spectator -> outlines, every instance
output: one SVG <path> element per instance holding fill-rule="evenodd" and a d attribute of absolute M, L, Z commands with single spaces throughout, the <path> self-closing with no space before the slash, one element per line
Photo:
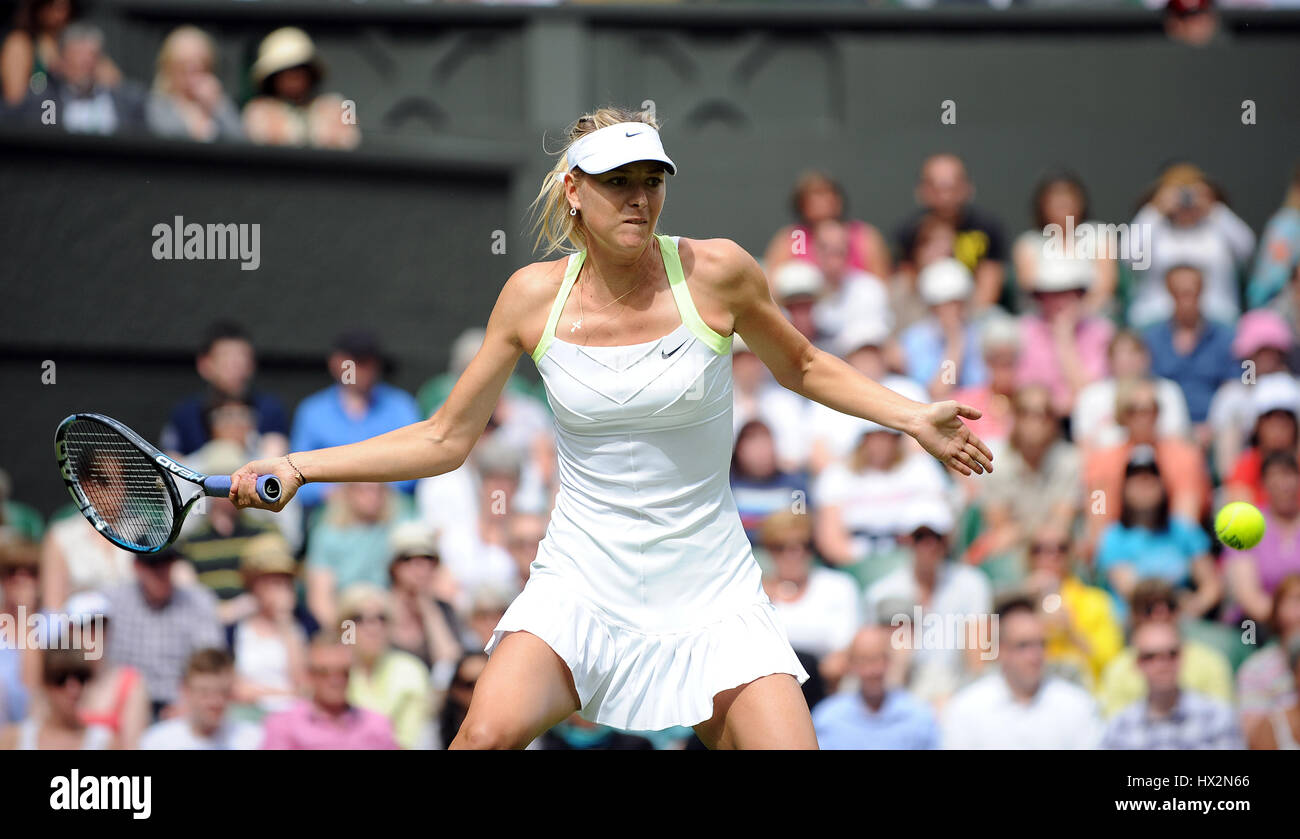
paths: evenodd
<path fill-rule="evenodd" d="M 1165 6 L 1164 23 L 1166 33 L 1170 39 L 1191 46 L 1200 47 L 1215 43 L 1222 43 L 1227 37 L 1220 27 L 1218 16 L 1214 8 L 1213 0 L 1168 0 Z"/>
<path fill-rule="evenodd" d="M 1150 445 L 1139 445 L 1132 449 L 1124 474 L 1123 488 L 1117 497 L 1120 507 L 1119 521 L 1110 525 L 1103 533 L 1097 551 L 1095 564 L 1098 574 L 1103 575 L 1120 608 L 1132 597 L 1139 582 L 1151 578 L 1161 579 L 1183 592 L 1180 610 L 1185 617 L 1200 618 L 1218 604 L 1222 594 L 1222 585 L 1209 551 L 1209 539 L 1197 523 L 1173 512 L 1156 451 Z"/>
<path fill-rule="evenodd" d="M 770 515 L 761 523 L 760 540 L 771 565 L 764 579 L 764 588 L 782 622 L 791 645 L 796 651 L 814 657 L 824 680 L 833 683 L 844 674 L 844 655 L 860 623 L 858 588 L 851 577 L 840 571 L 815 565 L 812 547 L 812 526 L 808 514 L 800 514 L 784 509 Z"/>
<path fill-rule="evenodd" d="M 834 349 L 850 366 L 888 388 L 908 398 L 923 402 L 929 400 L 924 388 L 908 377 L 891 372 L 888 359 L 890 353 L 888 325 L 880 317 L 864 317 L 850 321 L 837 337 Z M 797 428 L 797 435 L 808 447 L 807 460 L 812 474 L 819 474 L 832 462 L 849 457 L 858 445 L 864 429 L 859 418 L 838 412 L 818 403 L 803 401 L 806 410 Z M 778 431 L 777 442 L 780 451 L 782 435 Z M 785 416 L 794 417 L 793 407 Z"/>
<path fill-rule="evenodd" d="M 1287 284 L 1281 293 L 1277 295 L 1269 306 L 1269 310 L 1281 315 L 1292 336 L 1300 332 L 1300 260 L 1298 260 L 1292 270 Z M 1293 343 L 1284 361 L 1290 369 L 1300 369 L 1300 347 Z"/>
<path fill-rule="evenodd" d="M 903 648 L 906 653 L 897 657 L 896 666 L 905 673 L 904 682 L 917 697 L 938 704 L 952 694 L 966 678 L 982 665 L 981 655 L 986 652 L 972 635 L 980 619 L 987 617 L 992 607 L 991 589 L 983 573 L 968 566 L 948 561 L 950 536 L 954 517 L 945 503 L 929 499 L 898 513 L 905 531 L 905 544 L 910 550 L 912 561 L 873 583 L 865 593 L 864 620 L 911 628 L 911 637 Z M 942 626 L 938 645 L 930 643 L 928 623 Z M 919 648 L 910 641 L 921 640 Z"/>
<path fill-rule="evenodd" d="M 1261 505 L 1265 521 L 1265 529 L 1261 542 L 1249 550 L 1233 553 L 1226 561 L 1226 577 L 1233 601 L 1238 604 L 1246 617 L 1260 623 L 1267 622 L 1271 613 L 1274 591 L 1285 578 L 1300 572 L 1300 466 L 1293 451 L 1274 451 L 1266 456 L 1260 470 L 1264 497 Z"/>
<path fill-rule="evenodd" d="M 1093 451 L 1084 460 L 1084 481 L 1089 503 L 1088 527 L 1090 540 L 1094 543 L 1102 531 L 1118 517 L 1122 501 L 1126 470 L 1136 447 L 1145 446 L 1154 448 L 1157 466 L 1170 502 L 1172 516 L 1187 522 L 1197 522 L 1208 512 L 1210 496 L 1209 476 L 1204 457 L 1199 447 L 1181 438 L 1160 436 L 1158 387 L 1151 381 L 1119 382 L 1116 394 L 1116 415 L 1121 426 L 1127 433 L 1125 443 Z"/>
<path fill-rule="evenodd" d="M 536 748 L 543 750 L 654 750 L 654 744 L 646 738 L 587 721 L 576 713 L 554 726 L 538 738 Z"/>
<path fill-rule="evenodd" d="M 142 750 L 253 750 L 258 748 L 262 737 L 259 727 L 249 722 L 232 719 L 226 712 L 233 698 L 235 680 L 233 660 L 224 649 L 203 649 L 195 652 L 187 662 L 182 685 L 184 716 L 157 723 L 145 732 L 140 744 Z"/>
<path fill-rule="evenodd" d="M 0 726 L 19 722 L 27 717 L 31 699 L 24 675 L 28 668 L 24 662 L 25 657 L 35 654 L 19 642 L 18 633 L 26 633 L 26 616 L 36 614 L 39 607 L 39 560 L 34 547 L 20 542 L 0 543 Z"/>
<path fill-rule="evenodd" d="M 818 425 L 809 418 L 815 404 L 776 383 L 763 363 L 737 334 L 733 336 L 732 347 L 733 391 L 733 427 L 738 440 L 741 429 L 750 421 L 761 421 L 771 430 L 776 448 L 778 462 L 782 470 L 793 472 L 804 468 L 810 458 L 809 427 Z"/>
<path fill-rule="evenodd" d="M 1249 747 L 1254 750 L 1300 750 L 1300 704 L 1293 699 L 1289 706 L 1275 711 L 1255 723 L 1250 731 L 1249 740 Z M 1292 681 L 1293 690 L 1300 685 L 1300 640 L 1292 639 L 1286 646 L 1286 662 L 1288 671 Z"/>
<path fill-rule="evenodd" d="M 78 17 L 77 3 L 72 0 L 21 0 L 17 5 L 13 28 L 0 47 L 0 73 L 4 103 L 16 107 L 27 97 L 44 95 L 52 74 L 59 70 L 61 37 L 67 25 Z M 121 73 L 111 60 L 103 55 L 95 69 L 96 80 L 105 87 L 112 87 L 121 81 Z"/>
<path fill-rule="evenodd" d="M 918 221 L 911 248 L 902 255 L 896 273 L 888 280 L 889 306 L 894 333 L 899 334 L 928 315 L 928 309 L 920 295 L 918 287 L 919 272 L 935 262 L 954 257 L 957 238 L 957 231 L 953 224 L 932 214 L 927 214 Z M 902 370 L 901 358 L 890 365 Z"/>
<path fill-rule="evenodd" d="M 959 260 L 950 258 L 932 263 L 920 271 L 918 282 L 921 297 L 929 308 L 929 315 L 906 329 L 900 336 L 899 343 L 907 365 L 907 376 L 926 389 L 934 400 L 944 399 L 954 387 L 967 387 L 986 384 L 988 375 L 979 352 L 980 327 L 969 316 L 969 302 L 975 286 L 970 272 Z"/>
<path fill-rule="evenodd" d="M 1024 599 L 1014 599 L 999 609 L 997 626 L 999 671 L 987 674 L 955 695 L 945 708 L 941 724 L 943 749 L 1093 749 L 1100 739 L 1101 727 L 1096 704 L 1085 690 L 1059 678 L 1045 674 L 1046 629 L 1033 604 Z"/>
<path fill-rule="evenodd" d="M 1073 260 L 1082 273 L 1090 276 L 1082 304 L 1084 312 L 1110 317 L 1118 278 L 1115 254 L 1109 253 L 1106 229 L 1091 219 L 1087 193 L 1080 179 L 1072 173 L 1062 172 L 1044 177 L 1035 188 L 1032 205 L 1035 226 L 1021 234 L 1015 241 L 1012 248 L 1013 262 L 1019 289 L 1016 311 L 1026 311 L 1037 282 L 1039 266 L 1043 260 L 1063 257 Z"/>
<path fill-rule="evenodd" d="M 751 420 L 742 427 L 737 437 L 731 463 L 730 484 L 743 525 L 752 545 L 759 543 L 759 526 L 772 514 L 801 507 L 806 511 L 809 507 L 807 475 L 800 472 L 793 473 L 780 470 L 772 431 L 760 420 Z"/>
<path fill-rule="evenodd" d="M 1166 287 L 1165 279 L 1174 266 L 1189 266 L 1199 269 L 1204 282 L 1199 308 L 1206 319 L 1232 324 L 1240 315 L 1238 269 L 1253 252 L 1255 237 L 1248 225 L 1232 212 L 1201 170 L 1189 164 L 1175 164 L 1163 172 L 1149 201 L 1139 211 L 1131 224 L 1133 230 L 1142 231 L 1150 246 L 1144 252 L 1131 254 L 1136 270 L 1147 264 L 1138 274 L 1136 290 L 1128 310 L 1128 322 L 1140 330 L 1174 315 L 1175 302 Z M 1188 394 L 1189 408 L 1194 399 Z"/>
<path fill-rule="evenodd" d="M 980 327 L 980 350 L 984 366 L 988 371 L 988 380 L 984 384 L 958 388 L 950 394 L 950 398 L 978 409 L 983 415 L 977 420 L 965 420 L 971 430 L 997 454 L 1006 445 L 1011 432 L 1014 415 L 1012 404 L 1016 390 L 1020 351 L 1020 328 L 1015 319 L 1004 315 L 985 318 Z M 973 492 L 978 486 L 973 482 L 967 482 Z"/>
<path fill-rule="evenodd" d="M 815 263 L 798 260 L 789 260 L 775 271 L 772 278 L 775 299 L 780 305 L 786 316 L 798 331 L 811 342 L 821 347 L 829 347 L 829 337 L 820 331 L 816 314 L 819 302 L 826 290 L 826 282 L 821 270 Z"/>
<path fill-rule="evenodd" d="M 448 370 L 428 380 L 419 388 L 416 395 L 420 416 L 431 417 L 445 401 L 461 375 L 482 346 L 487 331 L 481 327 L 471 327 L 462 331 L 453 342 L 449 350 Z M 546 417 L 545 421 L 549 429 L 549 414 L 545 398 L 544 391 L 540 392 L 525 377 L 515 374 L 507 381 L 503 398 L 521 397 L 531 400 L 533 404 L 530 412 L 540 410 Z"/>
<path fill-rule="evenodd" d="M 176 548 L 192 567 L 197 581 L 209 589 L 218 599 L 218 613 L 224 625 L 231 625 L 253 612 L 256 603 L 245 587 L 245 580 L 240 571 L 240 556 L 251 539 L 273 530 L 262 519 L 238 508 L 226 497 L 208 497 L 202 501 L 205 515 L 190 518 L 184 533 Z M 200 457 L 192 459 L 194 466 L 205 474 L 214 475 L 230 474 L 248 461 L 244 452 L 229 442 L 221 441 L 204 446 Z"/>
<path fill-rule="evenodd" d="M 1291 377 L 1274 375 L 1258 381 L 1250 394 L 1251 407 L 1256 418 L 1250 446 L 1239 456 L 1231 472 L 1225 479 L 1225 497 L 1229 500 L 1245 500 L 1262 507 L 1274 504 L 1263 481 L 1262 464 L 1271 455 L 1278 454 L 1294 463 L 1300 451 L 1300 386 Z"/>
<path fill-rule="evenodd" d="M 355 637 L 355 655 L 348 688 L 348 699 L 353 705 L 382 714 L 392 725 L 394 738 L 402 748 L 428 748 L 432 731 L 430 723 L 430 674 L 424 664 L 414 656 L 391 645 L 389 638 L 393 609 L 392 600 L 388 592 L 367 583 L 357 583 L 344 590 L 339 599 L 339 612 L 342 626 Z"/>
<path fill-rule="evenodd" d="M 1297 695 L 1285 651 L 1288 644 L 1300 638 L 1300 574 L 1290 574 L 1279 583 L 1272 593 L 1272 608 L 1267 626 L 1272 632 L 1273 639 L 1244 661 L 1237 672 L 1237 695 L 1243 730 L 1250 732 L 1256 722 L 1295 703 Z"/>
<path fill-rule="evenodd" d="M 1077 260 L 1043 257 L 1038 260 L 1033 295 L 1038 311 L 1021 317 L 1022 330 L 1019 381 L 1021 385 L 1036 384 L 1048 387 L 1051 392 L 1053 405 L 1058 415 L 1067 417 L 1072 412 L 1077 395 L 1090 384 L 1107 375 L 1106 350 L 1113 334 L 1113 327 L 1109 321 L 1086 310 L 1083 303 L 1087 286 L 1093 279 L 1090 266 Z"/>
<path fill-rule="evenodd" d="M 859 629 L 852 642 L 849 653 L 849 668 L 859 684 L 857 691 L 842 691 L 825 699 L 813 709 L 813 722 L 820 748 L 827 750 L 889 749 L 894 750 L 926 750 L 938 748 L 938 728 L 932 709 L 901 688 L 889 686 L 887 680 L 892 654 L 890 629 L 884 626 L 872 625 Z"/>
<path fill-rule="evenodd" d="M 848 321 L 865 317 L 884 317 L 887 321 L 892 317 L 889 310 L 888 291 L 880 276 L 852 266 L 850 259 L 852 247 L 850 228 L 835 220 L 827 220 L 816 225 L 817 235 L 814 247 L 817 265 L 820 269 L 827 286 L 826 292 L 814 307 L 813 315 L 819 334 L 833 342 Z"/>
<path fill-rule="evenodd" d="M 311 529 L 306 562 L 308 606 L 315 620 L 322 626 L 336 624 L 335 601 L 336 593 L 357 582 L 367 582 L 382 587 L 388 583 L 389 541 L 394 527 L 412 517 L 409 501 L 386 484 L 356 482 L 344 484 L 331 496 L 318 521 Z"/>
<path fill-rule="evenodd" d="M 1108 367 L 1111 375 L 1085 386 L 1078 394 L 1070 422 L 1071 438 L 1083 449 L 1091 450 L 1119 445 L 1125 441 L 1125 430 L 1119 423 L 1116 414 L 1116 395 L 1120 382 L 1134 382 L 1151 378 L 1151 355 L 1142 337 L 1128 329 L 1116 332 L 1111 339 L 1107 352 Z M 1187 404 L 1182 390 L 1175 381 L 1157 377 L 1154 381 L 1158 408 L 1157 433 L 1159 437 L 1190 437 L 1190 426 Z"/>
<path fill-rule="evenodd" d="M 415 399 L 404 391 L 382 381 L 383 372 L 388 363 L 376 337 L 370 332 L 358 331 L 343 334 L 336 341 L 328 361 L 330 376 L 337 384 L 308 396 L 299 404 L 294 420 L 290 447 L 291 451 L 303 451 L 354 443 L 415 422 L 420 419 Z M 307 509 L 319 506 L 333 486 L 327 483 L 310 483 L 300 489 L 296 496 Z M 415 481 L 396 484 L 407 492 L 413 491 Z"/>
<path fill-rule="evenodd" d="M 906 512 L 919 502 L 943 504 L 947 496 L 947 484 L 942 468 L 922 451 L 904 445 L 900 432 L 867 420 L 859 420 L 858 444 L 847 459 L 828 466 L 814 484 L 816 543 L 819 555 L 831 566 L 847 568 L 865 585 L 898 564 L 897 546 L 899 537 L 907 533 Z"/>
<path fill-rule="evenodd" d="M 276 457 L 288 451 L 288 422 L 284 406 L 276 396 L 252 386 L 257 367 L 254 348 L 246 331 L 239 324 L 220 320 L 207 328 L 196 358 L 196 369 L 205 386 L 201 392 L 192 395 L 174 407 L 161 435 L 161 447 L 180 456 L 190 456 L 212 438 L 211 409 L 228 404 L 242 404 L 251 407 L 255 414 L 257 441 L 251 447 L 248 440 L 236 440 L 242 447 L 255 449 L 261 457 Z"/>
<path fill-rule="evenodd" d="M 1122 628 L 1114 613 L 1110 598 L 1104 590 L 1088 585 L 1075 574 L 1072 565 L 1074 545 L 1068 530 L 1055 523 L 1045 523 L 1035 531 L 1029 547 L 1030 569 L 1025 588 L 1039 608 L 1047 633 L 1046 661 L 1061 675 L 1070 674 L 1085 688 L 1093 690 L 1105 666 L 1124 646 Z"/>
<path fill-rule="evenodd" d="M 349 102 L 338 94 L 317 92 L 325 76 L 325 68 L 310 37 L 300 29 L 286 26 L 269 34 L 260 44 L 257 58 L 250 71 L 251 80 L 258 93 L 243 109 L 243 125 L 250 140 L 261 145 L 304 146 L 338 149 L 352 149 L 359 145 L 361 138 L 354 111 L 349 109 Z"/>
<path fill-rule="evenodd" d="M 143 133 L 147 128 L 145 113 L 146 93 L 138 84 L 124 79 L 111 83 L 105 82 L 105 54 L 103 48 L 104 36 L 99 28 L 87 23 L 73 22 L 64 27 L 59 38 L 59 57 L 56 71 L 52 73 L 48 90 L 43 99 L 55 102 L 55 121 L 69 133 L 100 135 L 131 134 Z M 44 118 L 43 108 L 36 108 L 37 119 Z"/>
<path fill-rule="evenodd" d="M 1107 749 L 1144 750 L 1166 749 L 1183 750 L 1238 749 L 1243 747 L 1241 731 L 1230 707 L 1221 700 L 1181 688 L 1179 682 L 1179 665 L 1181 642 L 1176 625 L 1168 622 L 1146 622 L 1133 631 L 1133 643 L 1139 667 L 1147 687 L 1147 698 L 1135 702 L 1112 718 L 1107 725 L 1101 747 Z"/>
<path fill-rule="evenodd" d="M 464 654 L 456 666 L 438 722 L 441 742 L 443 749 L 454 740 L 466 717 L 476 683 L 487 663 L 488 655 L 476 650 Z"/>
<path fill-rule="evenodd" d="M 214 71 L 216 60 L 216 47 L 209 35 L 196 27 L 187 25 L 174 29 L 164 41 L 157 57 L 157 68 L 152 93 L 146 107 L 146 115 L 150 130 L 158 136 L 189 139 L 201 142 L 243 140 L 243 131 L 238 112 L 233 102 L 225 93 Z"/>
<path fill-rule="evenodd" d="M 0 469 L 0 542 L 13 541 L 40 542 L 45 530 L 44 517 L 34 508 L 27 504 L 13 499 L 13 488 L 11 478 L 5 470 Z"/>
<path fill-rule="evenodd" d="M 1240 365 L 1234 369 L 1234 375 L 1216 391 L 1209 407 L 1208 424 L 1214 433 L 1213 450 L 1215 467 L 1219 475 L 1228 475 L 1245 447 L 1256 423 L 1253 396 L 1257 384 L 1273 379 L 1285 379 L 1293 386 L 1298 384 L 1288 367 L 1288 357 L 1294 348 L 1293 329 L 1280 315 L 1270 310 L 1253 310 L 1244 314 L 1238 324 L 1231 351 Z"/>
<path fill-rule="evenodd" d="M 393 750 L 398 748 L 388 719 L 381 714 L 351 705 L 348 700 L 350 677 L 354 663 L 353 648 L 343 643 L 335 627 L 325 626 L 313 639 L 308 652 L 308 671 L 312 697 L 265 719 L 262 748 L 270 750 Z"/>
<path fill-rule="evenodd" d="M 442 691 L 451 679 L 451 672 L 460 658 L 460 641 L 456 639 L 456 619 L 450 603 L 438 597 L 438 577 L 443 571 L 437 540 L 421 522 L 404 522 L 393 529 L 390 546 L 393 559 L 389 566 L 389 577 L 393 582 L 393 620 L 389 629 L 389 638 L 395 649 L 410 653 L 432 672 L 434 687 Z M 537 534 L 524 529 L 534 526 L 530 520 L 539 516 L 511 515 L 512 532 L 526 539 Z M 537 555 L 537 542 L 533 541 L 533 556 Z"/>
<path fill-rule="evenodd" d="M 956 235 L 953 255 L 974 274 L 975 288 L 972 304 L 977 311 L 998 301 L 1003 291 L 1004 263 L 1006 259 L 1005 242 L 1001 226 L 993 217 L 971 203 L 975 193 L 962 159 L 949 153 L 930 156 L 923 164 L 916 194 L 921 209 L 901 227 L 897 235 L 899 251 L 904 254 L 911 254 L 922 219 L 931 214 L 952 226 Z"/>
<path fill-rule="evenodd" d="M 1171 379 L 1181 387 L 1187 403 L 1189 418 L 1194 425 L 1196 438 L 1206 446 L 1210 440 L 1209 428 L 1205 426 L 1213 394 L 1223 383 L 1236 377 L 1240 370 L 1232 356 L 1233 333 L 1230 327 L 1203 317 L 1199 303 L 1202 292 L 1202 275 L 1197 268 L 1185 264 L 1171 267 L 1166 274 L 1166 285 L 1174 306 L 1171 319 L 1149 326 L 1142 334 L 1152 358 L 1152 371 L 1155 376 Z"/>
<path fill-rule="evenodd" d="M 821 261 L 819 250 L 823 235 L 831 231 L 830 227 L 822 227 L 822 223 L 835 222 L 846 233 L 845 242 L 847 249 L 845 256 L 847 267 L 877 277 L 887 277 L 890 270 L 890 257 L 888 247 L 881 233 L 874 226 L 859 220 L 845 220 L 846 202 L 843 189 L 825 173 L 813 171 L 802 174 L 798 181 L 791 199 L 796 224 L 782 228 L 772 238 L 765 254 L 764 267 L 770 277 L 785 262 L 791 260 Z"/>
<path fill-rule="evenodd" d="M 492 636 L 493 630 L 500 621 L 512 600 L 511 596 L 491 586 L 484 585 L 470 593 L 468 608 L 464 612 L 467 616 L 466 624 L 462 639 L 462 646 L 468 650 L 481 650 Z"/>
<path fill-rule="evenodd" d="M 234 701 L 255 707 L 259 715 L 284 710 L 305 684 L 305 634 L 294 618 L 296 564 L 286 542 L 279 534 L 267 533 L 249 539 L 241 552 L 239 560 L 244 588 L 250 593 L 255 611 L 234 625 L 231 643 L 235 658 Z"/>
<path fill-rule="evenodd" d="M 517 593 L 518 576 L 514 561 L 507 550 L 506 522 L 512 511 L 542 509 L 538 496 L 520 498 L 525 478 L 525 453 L 493 433 L 476 442 L 464 464 L 454 471 L 421 480 L 417 486 L 416 496 L 422 523 L 438 532 L 440 556 L 455 585 L 454 602 L 460 609 L 467 605 L 467 599 L 475 589 L 486 587 Z"/>
<path fill-rule="evenodd" d="M 515 510 L 508 516 L 506 525 L 507 539 L 507 549 L 513 559 L 517 574 L 515 587 L 521 590 L 531 576 L 531 567 L 537 556 L 539 544 L 545 536 L 550 520 L 545 514 Z"/>
<path fill-rule="evenodd" d="M 133 555 L 108 541 L 82 515 L 71 515 L 57 521 L 49 527 L 41 547 L 40 600 L 48 609 L 64 603 L 70 596 L 82 591 L 99 590 L 133 579 Z M 88 465 L 83 479 L 109 488 L 121 481 L 121 461 L 110 453 L 97 453 Z M 96 490 L 99 498 L 109 501 L 118 497 L 114 492 Z"/>
<path fill-rule="evenodd" d="M 116 664 L 134 667 L 143 674 L 154 717 L 177 702 L 185 664 L 191 654 L 198 649 L 223 645 L 215 598 L 207 588 L 197 585 L 175 585 L 172 579 L 173 563 L 181 557 L 173 547 L 150 554 L 134 554 L 135 580 L 117 585 L 105 591 L 115 627 L 107 649 L 107 659 Z"/>
<path fill-rule="evenodd" d="M 75 649 L 52 648 L 42 651 L 42 713 L 30 715 L 23 721 L 0 730 L 0 750 L 104 750 L 112 747 L 112 733 L 103 727 L 88 725 L 81 720 L 78 710 L 86 686 L 92 675 L 83 650 Z"/>
<path fill-rule="evenodd" d="M 1179 658 L 1179 683 L 1183 688 L 1230 704 L 1232 700 L 1232 670 L 1227 658 L 1214 648 L 1189 638 L 1181 642 Z M 1138 667 L 1136 649 L 1130 644 L 1107 665 L 1103 672 L 1097 695 L 1107 716 L 1112 716 L 1145 696 L 1147 687 Z M 1134 588 L 1129 610 L 1134 634 L 1146 623 L 1159 622 L 1178 625 L 1179 604 L 1173 586 L 1163 580 L 1149 579 L 1138 583 Z"/>
<path fill-rule="evenodd" d="M 132 666 L 114 664 L 104 655 L 110 648 L 110 625 L 116 631 L 112 605 L 101 592 L 83 592 L 72 597 L 62 608 L 62 619 L 68 623 L 68 637 L 74 641 L 79 638 L 92 678 L 86 683 L 79 706 L 82 722 L 91 727 L 105 730 L 114 748 L 135 749 L 151 718 L 149 696 L 140 670 Z"/>
<path fill-rule="evenodd" d="M 1034 533 L 1044 525 L 1053 525 L 1069 533 L 1082 505 L 1080 486 L 1082 463 L 1076 447 L 1059 437 L 1060 424 L 1052 406 L 1048 390 L 1040 386 L 1028 386 L 1016 392 L 1013 403 L 1014 423 L 1007 449 L 998 455 L 998 466 L 982 485 L 983 492 L 977 499 L 983 519 L 983 531 L 967 550 L 965 561 L 981 566 L 997 586 L 1003 587 L 1017 585 L 1027 573 L 1027 550 Z"/>
<path fill-rule="evenodd" d="M 1288 282 L 1300 264 L 1300 162 L 1293 170 L 1283 204 L 1267 222 L 1252 273 L 1247 286 L 1247 306 L 1252 309 L 1268 305 L 1282 295 Z"/>

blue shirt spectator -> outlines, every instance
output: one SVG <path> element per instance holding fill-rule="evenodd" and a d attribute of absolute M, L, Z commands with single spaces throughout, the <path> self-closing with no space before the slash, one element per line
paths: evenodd
<path fill-rule="evenodd" d="M 204 415 L 213 398 L 208 394 L 196 394 L 181 402 L 174 408 L 161 436 L 162 449 L 191 455 L 209 441 L 210 434 Z M 254 408 L 257 420 L 257 431 L 259 435 L 273 433 L 288 436 L 289 428 L 287 413 L 279 398 L 269 393 L 254 391 L 244 397 Z"/>
<path fill-rule="evenodd" d="M 938 748 L 938 728 L 931 708 L 901 689 L 888 690 L 880 708 L 873 712 L 858 691 L 843 692 L 830 696 L 817 705 L 812 714 L 819 745 L 823 750 L 850 750 L 873 749 L 896 750 L 932 750 Z"/>
<path fill-rule="evenodd" d="M 1102 534 L 1096 554 L 1097 573 L 1106 577 L 1115 566 L 1127 564 L 1132 566 L 1139 579 L 1156 578 L 1162 579 L 1175 586 L 1185 587 L 1190 584 L 1193 561 L 1209 551 L 1210 541 L 1203 529 L 1196 523 L 1175 516 L 1170 518 L 1168 530 L 1157 532 L 1142 526 L 1127 527 L 1118 522 L 1111 524 Z M 1127 616 L 1127 605 L 1122 598 L 1115 597 L 1115 605 L 1121 617 Z"/>
<path fill-rule="evenodd" d="M 1194 423 L 1203 423 L 1207 419 L 1210 403 L 1218 387 L 1226 381 L 1237 378 L 1241 371 L 1231 349 L 1234 333 L 1232 328 L 1212 320 L 1204 320 L 1195 345 L 1188 354 L 1181 354 L 1174 348 L 1174 321 L 1165 321 L 1147 328 L 1143 333 L 1143 339 L 1151 354 L 1151 371 L 1154 376 L 1174 380 L 1182 389 L 1186 400 L 1190 420 Z"/>
<path fill-rule="evenodd" d="M 16 723 L 26 719 L 28 710 L 29 696 L 21 677 L 21 651 L 15 646 L 0 642 L 0 724 Z M 17 632 L 26 632 L 25 627 L 17 627 Z"/>
<path fill-rule="evenodd" d="M 906 375 L 926 389 L 938 373 L 945 359 L 945 337 L 941 326 L 935 318 L 929 317 L 914 324 L 903 332 L 899 339 L 903 355 L 906 360 Z M 985 366 L 980 341 L 980 331 L 976 323 L 967 323 L 965 327 L 965 339 L 964 356 L 957 374 L 956 387 L 978 387 L 988 382 L 988 372 Z"/>
<path fill-rule="evenodd" d="M 1285 286 L 1294 267 L 1300 259 L 1300 166 L 1294 173 L 1286 204 L 1277 211 L 1268 222 L 1261 240 L 1253 270 L 1247 285 L 1247 303 L 1249 308 L 1257 308 L 1266 305 L 1279 294 Z"/>
<path fill-rule="evenodd" d="M 350 416 L 344 409 L 342 385 L 336 385 L 311 395 L 302 401 L 296 413 L 290 443 L 293 452 L 350 444 L 382 434 L 420 420 L 416 399 L 402 389 L 380 382 L 371 387 L 366 414 L 358 417 Z M 307 507 L 318 505 L 332 484 L 310 483 L 299 489 L 296 497 Z M 405 492 L 413 492 L 415 480 L 394 484 Z"/>

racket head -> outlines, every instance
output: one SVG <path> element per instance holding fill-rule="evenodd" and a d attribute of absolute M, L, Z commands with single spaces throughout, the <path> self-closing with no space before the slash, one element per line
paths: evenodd
<path fill-rule="evenodd" d="M 120 422 L 99 414 L 80 413 L 64 418 L 55 434 L 55 453 L 64 482 L 81 512 L 100 534 L 121 548 L 137 553 L 156 553 L 171 544 L 179 534 L 187 507 L 183 508 L 179 493 L 171 476 L 154 458 L 162 454 Z"/>

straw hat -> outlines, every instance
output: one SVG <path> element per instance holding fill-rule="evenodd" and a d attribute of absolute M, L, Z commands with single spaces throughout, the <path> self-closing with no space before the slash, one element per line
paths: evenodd
<path fill-rule="evenodd" d="M 325 68 L 316 51 L 315 45 L 309 36 L 300 29 L 293 27 L 284 27 L 271 32 L 261 43 L 258 50 L 258 56 L 250 71 L 251 80 L 258 88 L 262 87 L 268 78 L 278 72 L 300 66 L 306 66 L 319 78 L 323 77 Z"/>

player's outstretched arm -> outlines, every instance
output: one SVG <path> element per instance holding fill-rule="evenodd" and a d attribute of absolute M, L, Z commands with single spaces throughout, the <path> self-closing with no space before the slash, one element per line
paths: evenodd
<path fill-rule="evenodd" d="M 390 482 L 416 479 L 445 473 L 460 467 L 486 426 L 523 349 L 519 336 L 519 324 L 529 311 L 527 267 L 508 279 L 490 316 L 483 345 L 458 380 L 447 400 L 431 417 L 357 443 L 329 448 L 292 453 L 289 457 L 258 460 L 245 465 L 232 476 L 231 498 L 237 506 L 281 510 L 304 482 Z M 265 504 L 253 489 L 258 475 L 273 474 L 280 478 L 285 493 L 275 504 Z"/>
<path fill-rule="evenodd" d="M 726 278 L 715 289 L 727 302 L 734 317 L 734 327 L 782 385 L 799 394 L 841 412 L 871 420 L 913 436 L 938 461 L 964 475 L 991 471 L 992 452 L 967 427 L 962 419 L 979 419 L 979 410 L 952 400 L 924 404 L 907 398 L 870 379 L 839 358 L 814 346 L 785 317 L 770 294 L 768 283 L 758 263 L 740 247 L 731 243 L 722 256 L 729 269 L 719 273 Z"/>

